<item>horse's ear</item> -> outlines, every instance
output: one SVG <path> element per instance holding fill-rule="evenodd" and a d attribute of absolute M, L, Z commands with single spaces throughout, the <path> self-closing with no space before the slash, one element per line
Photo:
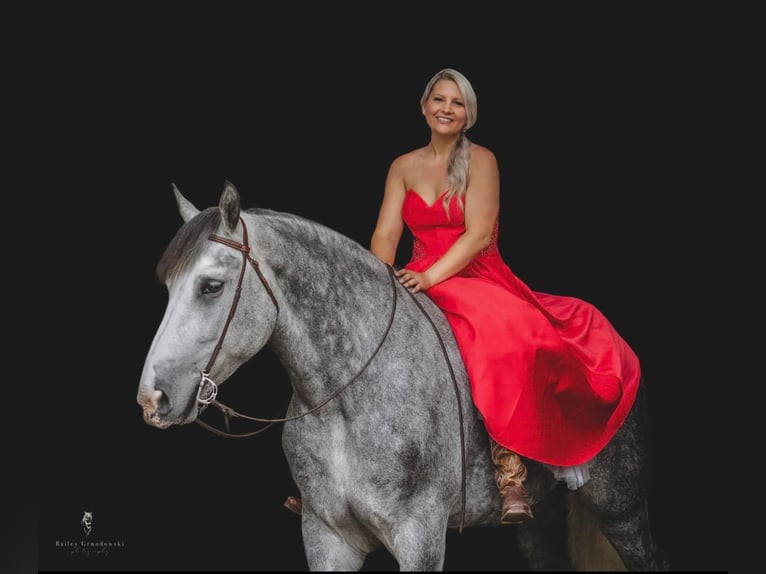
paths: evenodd
<path fill-rule="evenodd" d="M 227 227 L 229 231 L 234 231 L 239 223 L 240 211 L 240 197 L 238 191 L 234 185 L 228 181 L 225 181 L 225 186 L 219 201 L 219 209 L 224 223 Z"/>
<path fill-rule="evenodd" d="M 193 204 L 182 195 L 174 183 L 172 185 L 179 212 L 185 223 L 197 215 L 199 211 Z"/>

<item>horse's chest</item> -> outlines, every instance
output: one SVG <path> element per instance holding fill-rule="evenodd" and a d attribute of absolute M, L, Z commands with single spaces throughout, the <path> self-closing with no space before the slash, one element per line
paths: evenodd
<path fill-rule="evenodd" d="M 358 458 L 358 449 L 350 440 L 346 432 L 334 425 L 323 424 L 320 428 L 312 428 L 309 424 L 292 430 L 286 428 L 283 438 L 283 447 L 297 483 L 302 487 L 322 485 L 336 492 L 344 488 L 350 477 L 354 476 L 355 462 Z"/>

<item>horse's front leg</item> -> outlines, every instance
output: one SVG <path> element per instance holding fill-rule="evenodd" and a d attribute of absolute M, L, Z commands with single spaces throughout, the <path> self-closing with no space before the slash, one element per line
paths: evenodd
<path fill-rule="evenodd" d="M 444 566 L 448 516 L 448 510 L 432 503 L 409 508 L 395 521 L 396 525 L 388 537 L 387 544 L 389 551 L 397 561 L 400 571 L 442 571 Z"/>
<path fill-rule="evenodd" d="M 363 566 L 368 553 L 376 549 L 374 544 L 368 539 L 348 530 L 333 527 L 317 517 L 305 504 L 302 511 L 302 533 L 305 553 L 309 570 L 314 571 L 359 571 Z"/>

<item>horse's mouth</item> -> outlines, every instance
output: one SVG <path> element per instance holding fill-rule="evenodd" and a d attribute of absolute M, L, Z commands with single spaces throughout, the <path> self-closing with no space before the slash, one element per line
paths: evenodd
<path fill-rule="evenodd" d="M 172 426 L 176 425 L 180 426 L 189 424 L 195 422 L 198 415 L 198 411 L 195 405 L 191 405 L 191 407 L 184 412 L 170 418 L 166 412 L 164 415 L 159 411 L 148 409 L 143 410 L 143 417 L 145 422 L 151 426 L 161 429 L 166 429 Z"/>
<path fill-rule="evenodd" d="M 145 422 L 150 425 L 160 429 L 165 429 L 175 424 L 171 421 L 166 419 L 160 418 L 157 412 L 150 412 L 145 410 L 143 413 L 143 417 Z"/>

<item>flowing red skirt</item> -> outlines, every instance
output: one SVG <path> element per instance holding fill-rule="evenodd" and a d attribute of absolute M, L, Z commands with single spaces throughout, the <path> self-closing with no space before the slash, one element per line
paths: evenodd
<path fill-rule="evenodd" d="M 577 298 L 533 291 L 511 271 L 498 252 L 495 239 L 463 272 L 430 288 L 426 293 L 443 311 L 452 327 L 469 377 L 473 399 L 492 439 L 525 457 L 558 466 L 570 466 L 586 462 L 601 450 L 623 423 L 634 402 L 641 374 L 638 358 L 603 314 L 594 305 Z M 440 201 L 429 207 L 415 192 L 407 192 L 403 215 L 415 238 L 413 257 L 406 267 L 423 272 L 441 256 L 464 230 L 461 213 L 453 203 L 449 221 Z"/>

